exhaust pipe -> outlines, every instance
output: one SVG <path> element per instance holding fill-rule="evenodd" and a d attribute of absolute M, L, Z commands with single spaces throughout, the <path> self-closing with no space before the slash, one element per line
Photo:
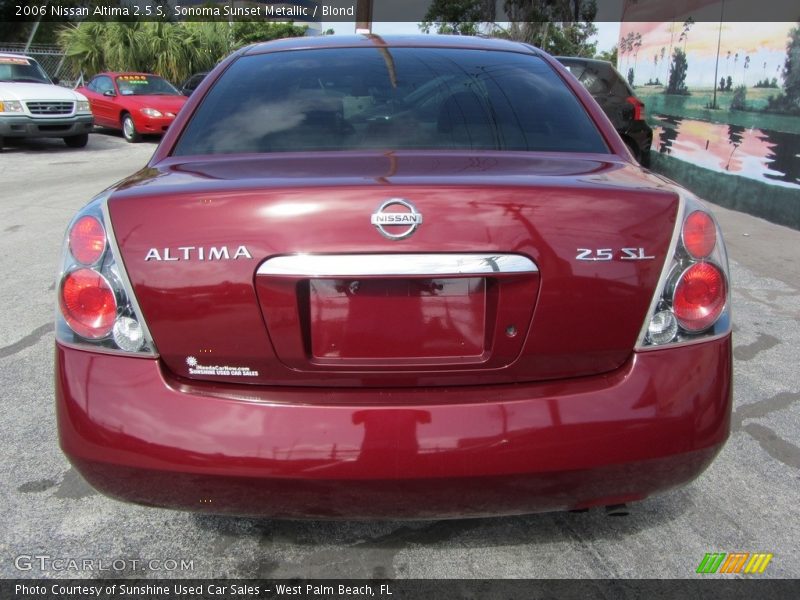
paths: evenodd
<path fill-rule="evenodd" d="M 630 512 L 626 504 L 615 504 L 613 505 L 607 505 L 605 508 L 607 516 L 612 517 L 622 517 L 629 516 Z"/>

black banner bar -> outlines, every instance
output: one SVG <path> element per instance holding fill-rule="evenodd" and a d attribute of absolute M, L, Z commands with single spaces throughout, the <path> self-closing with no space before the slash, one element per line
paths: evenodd
<path fill-rule="evenodd" d="M 431 7 L 439 7 L 438 14 L 454 14 L 447 9 L 447 2 L 463 5 L 462 0 L 0 0 L 0 21 L 21 21 L 73 22 L 118 20 L 123 21 L 234 21 L 355 22 L 359 15 L 369 14 L 372 22 L 421 22 L 427 20 Z M 696 22 L 718 22 L 721 16 L 725 22 L 794 22 L 800 20 L 800 4 L 795 0 L 595 0 L 596 10 L 591 20 L 598 22 L 635 22 L 682 21 L 690 17 Z M 538 21 L 562 21 L 574 15 L 554 14 L 552 8 L 540 9 L 547 4 L 536 0 L 496 0 L 480 2 L 465 12 L 455 14 L 469 14 L 464 20 L 480 22 Z M 590 2 L 574 4 L 585 9 Z"/>
<path fill-rule="evenodd" d="M 800 581 L 773 579 L 734 579 L 700 576 L 695 579 L 677 580 L 426 580 L 262 580 L 96 579 L 60 579 L 0 580 L 0 598 L 7 600 L 225 600 L 287 599 L 304 600 L 418 600 L 440 599 L 489 600 L 523 600 L 612 598 L 616 600 L 643 598 L 654 600 L 669 598 L 748 600 L 755 598 L 800 598 Z"/>

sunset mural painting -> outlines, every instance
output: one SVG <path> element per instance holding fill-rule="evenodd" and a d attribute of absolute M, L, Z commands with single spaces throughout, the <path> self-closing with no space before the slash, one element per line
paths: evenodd
<path fill-rule="evenodd" d="M 681 3 L 694 8 L 665 21 L 661 2 L 661 21 L 648 21 L 648 6 L 656 0 L 639 0 L 621 24 L 617 68 L 628 77 L 637 94 L 646 104 L 647 117 L 654 129 L 652 167 L 681 182 L 709 200 L 800 229 L 800 23 L 750 22 L 726 22 L 723 3 L 700 0 Z M 715 14 L 723 18 L 714 22 L 708 17 Z"/>

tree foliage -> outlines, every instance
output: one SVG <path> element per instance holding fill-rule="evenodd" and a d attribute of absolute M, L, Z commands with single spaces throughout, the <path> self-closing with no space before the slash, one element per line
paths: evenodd
<path fill-rule="evenodd" d="M 688 65 L 685 52 L 680 48 L 675 48 L 673 55 L 673 59 L 670 68 L 669 78 L 666 93 L 673 94 L 688 95 L 688 90 L 685 82 L 686 78 L 687 70 Z"/>
<path fill-rule="evenodd" d="M 430 32 L 434 27 L 438 33 L 472 35 L 485 31 L 492 36 L 528 43 L 539 47 L 552 54 L 560 55 L 594 57 L 597 45 L 588 41 L 597 31 L 593 23 L 596 13 L 595 0 L 505 0 L 503 5 L 508 23 L 505 27 L 495 23 L 495 2 L 491 0 L 434 0 L 420 25 L 421 31 Z"/>
<path fill-rule="evenodd" d="M 0 0 L 0 41 L 14 43 L 26 43 L 35 27 L 35 34 L 31 43 L 50 45 L 57 43 L 60 32 L 64 26 L 64 21 L 40 19 L 36 16 L 26 17 L 27 21 L 21 21 L 20 17 L 16 16 L 17 8 L 26 5 L 38 7 L 45 6 L 49 12 L 50 7 L 59 7 L 63 9 L 74 8 L 87 8 L 90 15 L 97 6 L 108 6 L 112 4 L 107 0 L 39 0 L 35 1 L 9 0 Z M 166 7 L 169 0 L 150 0 L 150 4 L 159 4 Z M 73 17 L 64 17 L 69 23 Z M 76 23 L 80 18 L 74 17 Z M 169 14 L 170 9 L 164 14 Z"/>
<path fill-rule="evenodd" d="M 26 43 L 36 23 L 37 17 L 28 17 L 29 21 L 25 22 L 18 20 L 21 18 L 16 16 L 17 7 L 27 4 L 40 6 L 45 2 L 23 2 L 19 0 L 0 0 L 0 41 L 7 43 Z M 63 24 L 57 22 L 39 21 L 33 43 L 40 44 L 51 44 L 55 43 L 58 31 Z M 60 0 L 59 5 L 63 7 L 73 7 L 79 4 L 79 0 Z"/>
<path fill-rule="evenodd" d="M 800 25 L 791 29 L 787 45 L 786 56 L 784 64 L 783 76 L 785 96 L 787 104 L 795 109 L 800 109 Z"/>
<path fill-rule="evenodd" d="M 736 87 L 731 101 L 730 108 L 731 111 L 743 111 L 747 110 L 746 98 L 747 90 L 746 86 L 742 85 Z"/>
<path fill-rule="evenodd" d="M 597 54 L 596 54 L 594 58 L 610 62 L 616 66 L 618 59 L 618 46 L 616 45 L 609 50 L 603 51 Z"/>
<path fill-rule="evenodd" d="M 479 33 L 481 23 L 488 23 L 493 21 L 495 15 L 494 2 L 485 0 L 434 0 L 426 13 L 423 21 L 419 27 L 423 32 L 428 33 L 435 27 L 438 34 L 473 35 Z"/>
<path fill-rule="evenodd" d="M 786 49 L 786 56 L 783 68 L 783 91 L 775 97 L 771 96 L 768 100 L 767 111 L 800 115 L 800 23 L 790 31 Z"/>
<path fill-rule="evenodd" d="M 590 43 L 588 39 L 598 31 L 593 22 L 597 12 L 595 0 L 506 0 L 504 5 L 510 21 L 508 27 L 500 32 L 503 37 L 532 44 L 554 55 L 593 57 L 596 51 L 596 43 Z"/>
<path fill-rule="evenodd" d="M 89 76 L 104 70 L 153 72 L 178 83 L 193 73 L 212 69 L 228 53 L 247 44 L 266 40 L 303 35 L 306 28 L 287 23 L 251 22 L 236 22 L 231 25 L 226 22 L 86 22 L 68 25 L 58 34 L 58 41 L 65 53 L 67 62 L 77 70 Z"/>

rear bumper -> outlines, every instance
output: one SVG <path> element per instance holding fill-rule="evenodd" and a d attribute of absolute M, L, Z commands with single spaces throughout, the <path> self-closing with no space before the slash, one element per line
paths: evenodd
<path fill-rule="evenodd" d="M 34 118 L 23 115 L 17 116 L 6 116 L 0 117 L 0 136 L 9 138 L 48 137 L 56 137 L 60 138 L 84 134 L 92 131 L 94 120 L 92 115 L 81 115 L 59 118 Z"/>
<path fill-rule="evenodd" d="M 625 366 L 610 375 L 534 384 L 392 390 L 358 389 L 265 388 L 260 386 L 187 385 L 165 376 L 156 360 L 119 357 L 56 347 L 56 394 L 61 448 L 92 486 L 111 496 L 138 503 L 209 512 L 286 517 L 359 518 L 424 518 L 509 514 L 576 508 L 637 500 L 692 480 L 707 467 L 728 437 L 731 405 L 731 338 L 680 348 L 635 354 Z"/>

